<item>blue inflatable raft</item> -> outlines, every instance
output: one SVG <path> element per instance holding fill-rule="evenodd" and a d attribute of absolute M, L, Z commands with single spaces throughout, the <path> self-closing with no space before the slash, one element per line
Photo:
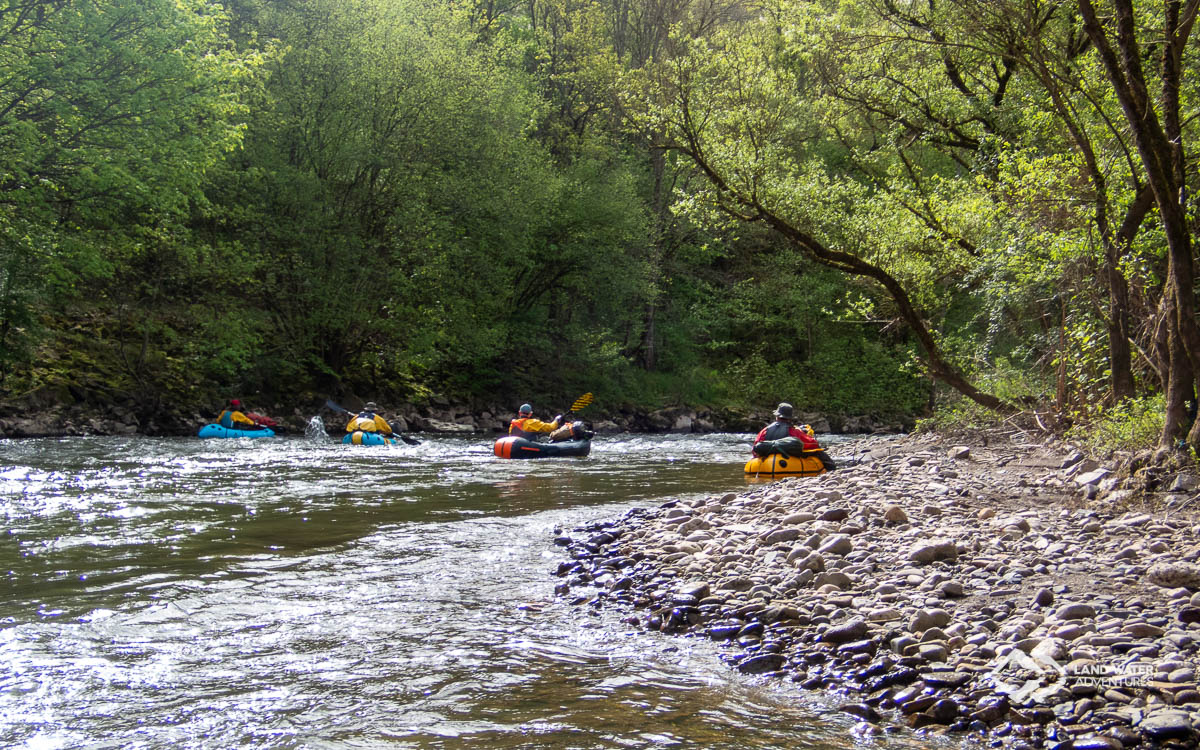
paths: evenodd
<path fill-rule="evenodd" d="M 252 438 L 275 437 L 275 432 L 269 428 L 264 427 L 252 430 L 246 429 L 235 429 L 227 428 L 219 424 L 214 423 L 206 425 L 199 430 L 198 437 L 203 438 Z"/>
<path fill-rule="evenodd" d="M 344 435 L 342 442 L 343 444 L 366 445 L 393 445 L 399 442 L 398 438 L 386 436 L 378 433 L 359 431 L 355 431 Z"/>

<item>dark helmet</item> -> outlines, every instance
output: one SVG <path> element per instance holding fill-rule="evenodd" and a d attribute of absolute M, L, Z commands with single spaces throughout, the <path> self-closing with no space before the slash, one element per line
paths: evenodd
<path fill-rule="evenodd" d="M 532 415 L 532 406 L 526 402 L 519 407 L 519 415 Z"/>
<path fill-rule="evenodd" d="M 788 420 L 792 420 L 794 417 L 794 413 L 793 406 L 788 403 L 784 402 L 779 404 L 774 414 L 777 418 Z"/>
<path fill-rule="evenodd" d="M 364 406 L 365 411 L 375 412 L 378 408 L 375 402 L 369 400 Z"/>
<path fill-rule="evenodd" d="M 234 407 L 240 407 L 241 403 L 239 399 L 233 399 L 230 401 L 230 405 Z"/>

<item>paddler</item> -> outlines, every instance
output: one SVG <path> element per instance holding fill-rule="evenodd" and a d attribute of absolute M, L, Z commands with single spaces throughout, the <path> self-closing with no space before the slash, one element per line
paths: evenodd
<path fill-rule="evenodd" d="M 388 422 L 377 413 L 378 408 L 374 401 L 369 401 L 363 407 L 362 411 L 352 417 L 346 426 L 345 432 L 350 433 L 357 431 L 381 434 L 385 436 L 390 436 L 394 433 Z"/>
<path fill-rule="evenodd" d="M 260 426 L 248 417 L 241 411 L 242 405 L 240 399 L 229 399 L 227 403 L 217 419 L 217 423 L 228 429 L 251 430 L 261 429 Z"/>
<path fill-rule="evenodd" d="M 763 428 L 757 435 L 754 441 L 755 445 L 766 441 L 777 440 L 789 437 L 796 438 L 802 442 L 804 450 L 819 450 L 820 446 L 810 426 L 805 425 L 801 428 L 794 425 L 794 410 L 791 404 L 784 402 L 779 404 L 774 413 L 775 421 Z"/>
<path fill-rule="evenodd" d="M 511 420 L 508 434 L 531 440 L 536 440 L 539 434 L 552 432 L 559 427 L 563 419 L 562 415 L 557 415 L 552 422 L 547 423 L 534 418 L 531 404 L 525 403 L 519 407 L 518 416 Z"/>

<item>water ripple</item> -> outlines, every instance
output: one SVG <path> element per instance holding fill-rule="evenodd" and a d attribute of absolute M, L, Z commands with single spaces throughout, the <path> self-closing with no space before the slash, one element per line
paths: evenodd
<path fill-rule="evenodd" d="M 737 490 L 748 443 L 745 435 L 605 438 L 587 460 L 501 461 L 491 455 L 489 437 L 429 438 L 419 446 L 365 448 L 321 440 L 217 441 L 112 438 L 4 442 L 0 500 L 5 525 L 0 554 L 5 592 L 0 609 L 0 745 L 24 748 L 407 748 L 850 747 L 849 721 L 789 685 L 744 679 L 725 669 L 711 644 L 632 632 L 611 613 L 585 612 L 554 597 L 552 571 L 562 553 L 550 543 L 552 531 L 677 494 Z"/>

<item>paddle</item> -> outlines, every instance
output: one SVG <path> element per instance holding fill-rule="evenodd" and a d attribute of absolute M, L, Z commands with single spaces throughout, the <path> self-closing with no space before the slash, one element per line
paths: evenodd
<path fill-rule="evenodd" d="M 337 412 L 353 416 L 354 412 L 347 410 L 331 400 L 327 399 L 325 405 L 330 409 Z M 396 433 L 393 433 L 394 436 L 409 445 L 419 445 L 420 441 L 414 438 Z"/>
<path fill-rule="evenodd" d="M 593 399 L 593 394 L 589 392 L 582 395 L 575 400 L 566 414 L 562 417 L 562 425 L 572 421 L 572 414 L 582 410 L 592 403 Z M 595 434 L 585 430 L 584 435 L 586 439 L 590 439 Z M 575 432 L 572 428 L 572 434 L 575 435 Z"/>
<path fill-rule="evenodd" d="M 593 394 L 589 392 L 582 395 L 574 401 L 571 407 L 568 411 L 568 414 L 579 411 L 592 403 L 593 399 Z"/>

